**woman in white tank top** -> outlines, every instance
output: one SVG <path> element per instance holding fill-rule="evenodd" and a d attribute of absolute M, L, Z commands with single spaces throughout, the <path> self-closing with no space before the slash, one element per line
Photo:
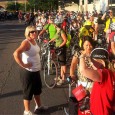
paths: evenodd
<path fill-rule="evenodd" d="M 33 26 L 28 26 L 25 31 L 25 35 L 26 39 L 22 41 L 21 45 L 14 51 L 14 58 L 16 62 L 20 65 L 21 69 L 20 75 L 23 91 L 23 100 L 25 109 L 24 111 L 24 115 L 31 115 L 32 113 L 30 111 L 30 102 L 32 99 L 33 96 L 36 104 L 36 107 L 34 112 L 37 113 L 38 110 L 43 109 L 41 110 L 47 109 L 42 106 L 41 107 L 40 95 L 42 91 L 42 84 L 40 74 L 41 65 L 40 60 L 40 54 L 39 56 L 40 49 L 36 42 L 37 36 L 36 28 Z"/>

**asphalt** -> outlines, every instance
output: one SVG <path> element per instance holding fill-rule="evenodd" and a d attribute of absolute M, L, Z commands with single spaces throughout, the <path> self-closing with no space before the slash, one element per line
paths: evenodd
<path fill-rule="evenodd" d="M 19 67 L 16 63 L 13 58 L 13 53 L 14 51 L 19 45 L 24 38 L 24 31 L 26 26 L 22 22 L 21 24 L 16 20 L 14 21 L 12 21 L 0 22 L 0 115 L 23 115 L 24 108 L 23 105 L 22 89 L 21 87 L 20 80 Z M 49 110 L 43 115 L 66 115 L 64 111 L 64 108 L 67 108 L 68 111 L 68 101 L 69 97 L 68 88 L 68 84 L 67 84 L 53 88 L 54 89 L 48 89 L 45 85 L 43 79 L 42 71 L 41 70 L 41 74 L 43 86 L 43 90 L 41 96 L 42 104 L 48 106 L 49 108 Z M 33 100 L 32 99 L 31 106 L 31 110 L 33 113 L 35 105 Z M 69 65 L 68 68 L 69 70 Z M 39 114 L 42 115 L 44 114 Z"/>

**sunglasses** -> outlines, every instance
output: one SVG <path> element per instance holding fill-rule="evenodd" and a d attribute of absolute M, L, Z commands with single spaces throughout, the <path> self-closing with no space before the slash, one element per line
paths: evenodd
<path fill-rule="evenodd" d="M 31 31 L 28 33 L 36 33 L 36 31 Z"/>

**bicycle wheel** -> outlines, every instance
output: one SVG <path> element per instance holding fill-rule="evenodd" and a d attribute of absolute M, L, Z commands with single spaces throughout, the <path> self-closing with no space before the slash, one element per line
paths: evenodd
<path fill-rule="evenodd" d="M 49 88 L 54 88 L 57 82 L 58 73 L 57 68 L 57 67 L 56 63 L 52 60 L 51 59 L 49 66 L 48 63 L 45 64 L 44 69 L 44 79 L 45 85 Z"/>
<path fill-rule="evenodd" d="M 41 67 L 43 71 L 44 67 L 44 66 L 46 62 L 47 57 L 45 55 L 41 55 Z"/>
<path fill-rule="evenodd" d="M 71 47 L 71 45 L 68 49 L 67 47 L 66 56 L 66 62 L 68 62 L 72 55 L 72 53 L 71 49 L 72 51 Z"/>

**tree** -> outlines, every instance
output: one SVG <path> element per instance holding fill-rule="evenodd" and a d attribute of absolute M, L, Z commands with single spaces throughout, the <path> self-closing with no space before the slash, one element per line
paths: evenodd
<path fill-rule="evenodd" d="M 17 3 L 15 5 L 15 2 L 8 2 L 6 9 L 7 10 L 12 11 L 19 10 L 21 8 L 21 4 Z"/>
<path fill-rule="evenodd" d="M 58 7 L 58 0 L 38 0 L 40 1 L 36 0 L 28 0 L 29 3 L 32 10 L 35 8 L 36 10 L 40 9 L 38 10 L 44 10 L 44 11 L 57 9 Z"/>

